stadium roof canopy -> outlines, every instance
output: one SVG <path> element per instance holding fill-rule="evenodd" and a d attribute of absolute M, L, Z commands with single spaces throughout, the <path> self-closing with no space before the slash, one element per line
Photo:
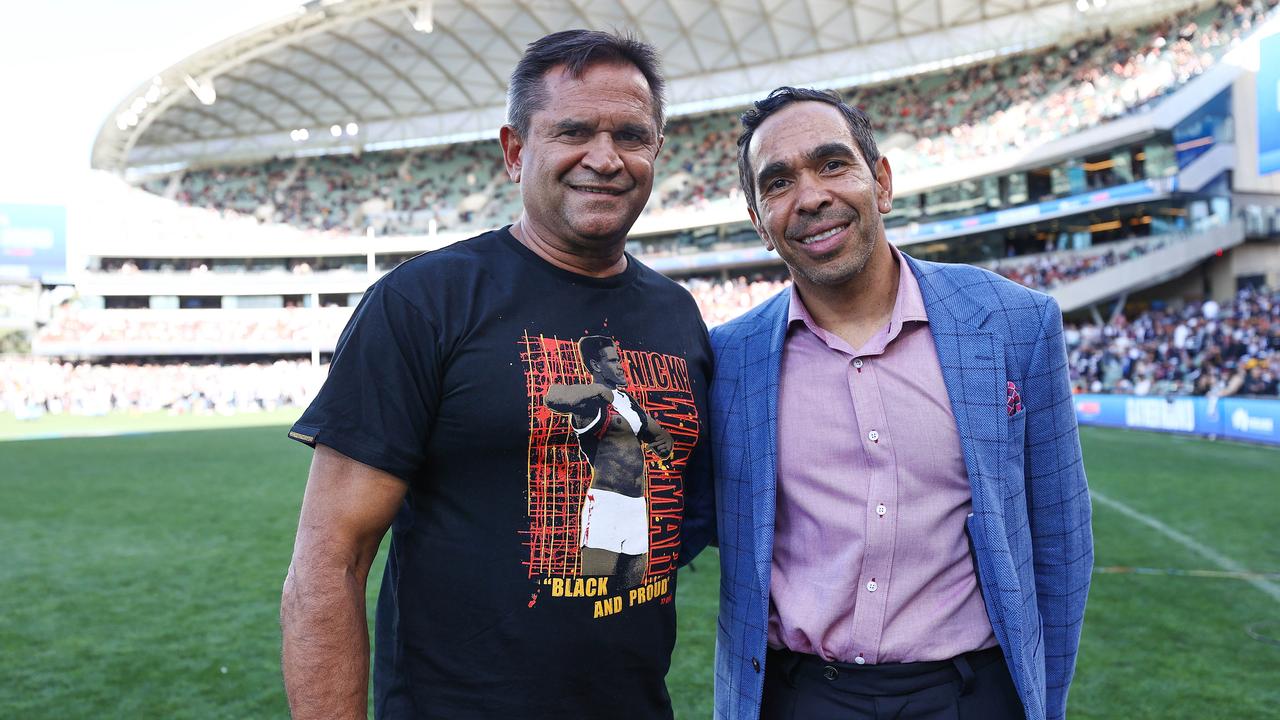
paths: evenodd
<path fill-rule="evenodd" d="M 506 79 L 526 44 L 551 31 L 579 27 L 631 30 L 659 48 L 669 80 L 672 115 L 739 105 L 781 84 L 849 86 L 1049 43 L 1064 37 L 1188 5 L 1185 0 L 706 0 L 312 0 L 293 14 L 224 40 L 159 73 L 126 97 L 105 121 L 92 150 L 94 168 L 145 173 L 179 165 L 251 160 L 277 156 L 456 142 L 493 135 L 504 119 Z"/>

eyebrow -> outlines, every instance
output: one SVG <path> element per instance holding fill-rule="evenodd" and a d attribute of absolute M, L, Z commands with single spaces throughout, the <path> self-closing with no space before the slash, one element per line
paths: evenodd
<path fill-rule="evenodd" d="M 804 158 L 807 163 L 814 164 L 822 160 L 832 158 L 841 158 L 852 159 L 856 157 L 855 152 L 848 144 L 840 142 L 828 142 L 817 146 L 806 152 Z M 791 167 L 783 161 L 775 161 L 763 167 L 756 177 L 756 184 L 757 188 L 763 187 L 769 181 L 780 175 L 785 174 Z"/>
<path fill-rule="evenodd" d="M 569 131 L 579 131 L 594 132 L 596 128 L 595 124 L 582 120 L 567 119 L 556 122 L 552 127 L 552 133 L 557 134 Z M 633 134 L 647 142 L 653 139 L 653 131 L 642 123 L 624 123 L 614 132 L 625 132 Z"/>
<path fill-rule="evenodd" d="M 647 141 L 652 139 L 653 135 L 653 131 L 646 125 L 638 123 L 624 123 L 617 131 L 633 134 Z"/>
<path fill-rule="evenodd" d="M 584 130 L 589 131 L 594 129 L 594 126 L 583 120 L 565 119 L 557 122 L 552 126 L 552 130 L 558 133 L 561 132 L 576 130 Z"/>

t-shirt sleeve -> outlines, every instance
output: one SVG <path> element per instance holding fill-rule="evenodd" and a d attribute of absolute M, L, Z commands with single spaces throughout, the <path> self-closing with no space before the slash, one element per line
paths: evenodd
<path fill-rule="evenodd" d="M 429 434 L 439 399 L 441 368 L 440 334 L 437 322 L 384 282 L 377 283 L 365 294 L 338 340 L 326 380 L 314 400 L 291 429 L 288 436 L 313 447 L 320 443 L 364 464 L 375 467 L 410 483 L 424 462 Z"/>

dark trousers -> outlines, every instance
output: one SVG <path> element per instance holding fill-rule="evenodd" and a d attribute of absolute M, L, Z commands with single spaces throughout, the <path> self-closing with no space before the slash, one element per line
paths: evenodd
<path fill-rule="evenodd" d="M 1000 649 L 996 648 L 964 654 L 945 661 L 872 665 L 859 665 L 826 661 L 816 656 L 769 649 L 767 657 L 761 720 L 1022 720 L 1025 715 Z"/>

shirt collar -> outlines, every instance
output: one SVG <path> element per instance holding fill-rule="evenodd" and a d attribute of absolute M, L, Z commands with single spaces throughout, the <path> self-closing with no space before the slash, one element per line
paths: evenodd
<path fill-rule="evenodd" d="M 899 249 L 890 243 L 890 249 L 898 265 L 899 271 L 899 279 L 897 295 L 884 342 L 886 344 L 896 338 L 905 322 L 913 321 L 928 322 L 924 301 L 917 280 Z M 798 323 L 803 324 L 811 332 L 821 338 L 828 339 L 829 334 L 816 323 L 804 304 L 794 282 L 790 290 L 790 299 L 788 317 L 788 328 L 793 328 Z"/>

